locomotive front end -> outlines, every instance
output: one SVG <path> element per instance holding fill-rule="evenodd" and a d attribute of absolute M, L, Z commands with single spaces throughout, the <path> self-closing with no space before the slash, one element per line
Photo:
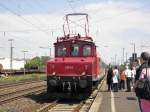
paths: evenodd
<path fill-rule="evenodd" d="M 67 93 L 78 94 L 85 93 L 89 94 L 91 93 L 93 88 L 93 84 L 98 82 L 102 76 L 101 60 L 100 59 L 97 55 L 96 46 L 93 40 L 89 35 L 88 14 L 82 13 L 75 13 L 71 14 L 67 14 L 66 17 L 68 32 L 67 36 L 65 30 L 64 31 L 64 36 L 62 37 L 57 38 L 57 42 L 55 44 L 54 42 L 55 52 L 55 57 L 47 62 L 47 90 L 48 94 L 57 93 Z M 85 16 L 86 18 L 86 23 L 84 31 L 85 31 L 85 36 L 82 35 L 82 36 L 78 33 L 70 34 L 69 20 L 68 17 L 71 16 Z"/>
<path fill-rule="evenodd" d="M 81 58 L 58 58 L 54 60 L 49 62 L 47 66 L 47 80 L 48 90 L 52 92 L 52 91 L 67 92 L 82 92 L 86 90 L 87 91 L 91 91 L 92 87 L 92 75 L 94 71 L 93 58 L 89 58 L 85 59 Z"/>

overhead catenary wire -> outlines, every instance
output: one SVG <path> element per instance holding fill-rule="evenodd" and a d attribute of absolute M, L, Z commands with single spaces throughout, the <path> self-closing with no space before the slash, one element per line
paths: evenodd
<path fill-rule="evenodd" d="M 40 28 L 35 25 L 36 24 L 33 25 L 33 24 L 33 23 L 24 17 L 16 12 L 17 11 L 14 11 L 7 7 L 3 4 L 0 4 L 2 8 L 7 10 L 15 15 L 19 17 L 20 16 L 21 16 L 25 19 L 27 20 L 25 21 L 24 19 L 25 22 L 31 24 L 32 23 L 32 27 L 33 26 L 35 27 L 33 28 L 37 28 L 35 29 L 34 29 L 20 30 L 20 29 L 17 31 L 12 30 L 14 31 L 0 31 L 1 32 L 17 32 L 32 31 L 39 31 L 39 30 L 45 33 L 49 32 L 50 30 L 51 32 L 59 29 L 61 28 L 43 28 L 43 26 Z M 50 20 L 44 16 L 40 16 L 45 19 L 45 22 L 38 19 L 38 18 L 31 15 L 29 15 L 33 18 L 34 18 L 35 21 L 38 21 L 38 23 L 43 24 L 42 22 L 44 22 L 44 24 L 47 24 L 47 20 L 48 21 Z M 25 5 L 33 9 L 36 7 L 34 6 L 33 8 L 32 4 L 29 3 L 31 2 L 25 1 L 23 2 L 27 4 Z M 40 8 L 44 6 L 40 6 L 41 4 L 40 5 L 38 0 L 36 1 L 38 2 L 35 2 L 38 7 L 39 8 L 43 10 L 43 8 Z M 23 11 L 25 10 L 23 8 L 18 6 L 19 9 Z M 49 25 L 45 25 L 45 26 L 50 27 Z M 47 12 L 50 14 L 52 13 Z"/>
<path fill-rule="evenodd" d="M 15 15 L 24 21 L 29 24 L 32 25 L 34 28 L 36 28 L 37 30 L 34 30 L 34 29 L 27 29 L 27 30 L 22 30 L 22 31 L 20 30 L 20 31 L 0 31 L 0 32 L 22 32 L 22 31 L 24 32 L 24 31 L 42 31 L 42 32 L 47 33 L 47 31 L 50 31 L 53 32 L 54 30 L 56 30 L 56 28 L 55 29 L 54 28 L 52 28 L 52 31 L 51 31 L 51 29 L 42 29 L 42 28 L 37 27 L 35 24 L 33 24 L 32 22 L 25 18 L 25 17 L 22 16 L 22 15 L 12 10 L 10 8 L 7 7 L 5 5 L 0 3 L 0 7 L 2 7 L 3 9 L 5 9 Z M 18 7 L 19 9 L 23 11 L 23 9 L 21 7 Z M 36 19 L 34 17 L 35 21 L 39 21 Z M 57 28 L 57 30 L 61 28 Z M 33 18 L 33 16 L 32 17 Z M 27 4 L 28 5 L 28 4 Z M 30 5 L 31 6 L 31 5 Z M 41 8 L 42 9 L 42 8 Z M 40 22 L 39 22 L 40 23 Z M 62 28 L 61 29 L 62 29 Z"/>
<path fill-rule="evenodd" d="M 27 4 L 28 7 L 30 7 L 31 9 L 34 9 L 33 5 L 31 5 L 29 1 L 24 1 Z M 50 20 L 42 16 L 42 18 L 44 18 L 46 22 L 44 22 L 44 24 L 46 24 L 46 25 L 49 24 L 47 23 Z M 38 8 L 42 9 L 40 5 L 38 6 Z M 38 3 L 37 2 L 39 1 L 37 0 L 35 3 L 38 5 Z M 41 21 L 38 18 L 36 18 L 41 23 Z M 33 16 L 32 16 L 33 17 Z M 35 18 L 35 17 L 34 17 Z M 43 22 L 42 23 L 43 23 Z M 49 26 L 48 27 L 49 27 Z"/>
<path fill-rule="evenodd" d="M 69 6 L 74 13 L 76 12 L 75 8 L 73 6 L 74 1 L 72 0 L 66 0 Z"/>
<path fill-rule="evenodd" d="M 41 0 L 36 0 L 35 5 L 36 3 L 37 8 L 39 8 L 45 12 L 52 15 L 57 13 L 54 12 L 56 11 L 51 11 L 51 13 L 48 9 L 47 7 L 46 9 L 46 6 L 41 4 Z M 45 30 L 49 30 L 54 33 L 54 31 L 58 30 L 62 30 L 62 27 L 60 27 L 56 28 L 44 29 Z M 33 4 L 32 6 L 30 3 L 31 2 L 25 1 L 27 4 L 27 5 L 30 4 L 30 6 L 32 8 L 33 8 Z M 49 18 L 43 17 L 46 21 L 50 21 Z M 43 0 L 42 3 L 45 3 Z M 34 7 L 35 9 L 35 6 Z"/>
<path fill-rule="evenodd" d="M 44 31 L 39 28 L 40 27 L 35 26 L 35 24 L 34 24 L 28 20 L 23 17 L 23 16 L 12 10 L 4 5 L 0 3 L 0 7 L 1 7 L 5 9 L 11 13 L 15 15 L 27 23 L 31 25 L 35 28 L 42 32 L 43 32 L 47 35 L 48 35 L 47 32 Z"/>
<path fill-rule="evenodd" d="M 28 43 L 28 42 L 36 44 L 36 42 L 34 41 L 30 41 L 29 39 L 25 40 L 22 36 L 16 36 L 9 33 L 7 33 L 8 35 L 14 38 Z"/>
<path fill-rule="evenodd" d="M 31 16 L 34 20 L 35 21 L 41 25 L 42 27 L 46 26 L 48 26 L 37 18 L 37 17 L 30 15 L 30 18 Z M 25 12 L 23 8 L 22 7 L 18 7 L 19 10 L 20 8 L 21 12 Z M 30 6 L 30 4 L 26 5 L 29 6 Z"/>
<path fill-rule="evenodd" d="M 84 11 L 86 11 L 86 9 L 85 5 L 84 0 L 79 0 L 82 5 Z"/>
<path fill-rule="evenodd" d="M 23 44 L 21 44 L 22 47 L 19 46 L 19 47 L 14 44 L 13 48 L 16 48 L 13 50 L 13 53 L 15 58 L 16 57 L 16 58 L 20 58 L 18 57 L 20 53 L 21 54 L 21 51 L 24 48 L 29 51 L 31 47 L 29 45 L 31 45 L 33 44 L 36 45 L 36 42 L 33 41 L 30 41 L 30 40 L 26 40 L 22 37 L 21 36 L 18 37 L 18 36 L 13 35 L 9 33 L 6 33 L 6 37 L 11 37 L 12 39 L 15 39 L 15 41 L 17 43 L 17 41 L 22 41 Z M 30 53 L 30 55 L 32 55 L 33 58 L 33 55 L 36 56 L 35 53 L 33 53 L 33 51 L 32 51 L 32 54 Z M 37 46 L 33 46 L 38 49 L 38 45 Z M 3 47 L 3 49 L 8 47 Z M 7 36 L 8 34 L 9 36 Z M 19 38 L 20 37 L 20 38 Z"/>
<path fill-rule="evenodd" d="M 97 23 L 100 22 L 104 22 L 108 20 L 112 20 L 120 16 L 123 16 L 127 14 L 135 12 L 140 9 L 144 8 L 144 6 L 136 8 L 135 8 L 131 10 L 131 9 L 124 12 L 122 12 L 116 15 L 109 17 L 104 18 L 100 20 L 94 21 L 92 21 Z M 114 44 L 112 43 L 108 43 L 111 44 L 114 46 L 122 46 L 120 45 Z M 98 13 L 100 12 L 95 12 Z M 97 41 L 96 40 L 96 42 L 97 42 Z"/>
<path fill-rule="evenodd" d="M 38 7 L 39 8 L 42 10 L 44 10 L 49 14 L 55 13 L 53 12 L 49 12 L 47 8 L 44 6 L 42 6 L 41 1 L 42 0 L 36 0 L 36 4 Z M 47 19 L 46 17 L 45 19 Z M 42 8 L 41 9 L 41 7 L 42 7 Z"/>
<path fill-rule="evenodd" d="M 141 6 L 143 7 L 140 7 L 132 9 L 126 10 L 128 11 L 121 12 L 118 14 L 113 16 L 107 17 L 100 19 L 101 20 L 94 21 L 92 21 L 96 23 L 99 22 L 103 22 L 107 20 L 112 20 L 119 17 L 119 16 L 123 16 L 130 13 L 136 12 L 136 11 L 141 9 L 145 7 L 146 6 Z M 96 12 L 94 15 L 97 15 L 95 14 L 100 12 L 97 11 Z"/>

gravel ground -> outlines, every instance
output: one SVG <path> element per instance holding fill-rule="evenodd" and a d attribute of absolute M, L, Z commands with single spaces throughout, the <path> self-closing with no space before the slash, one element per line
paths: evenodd
<path fill-rule="evenodd" d="M 42 92 L 44 93 L 39 93 L 35 94 L 37 93 L 21 98 L 17 100 L 15 100 L 11 102 L 4 104 L 0 106 L 0 110 L 4 110 L 2 111 L 6 112 L 4 111 L 9 112 L 36 112 L 36 110 L 40 108 L 41 107 L 42 107 L 48 103 L 52 101 L 50 100 L 48 100 L 48 98 L 46 94 L 46 92 Z"/>
<path fill-rule="evenodd" d="M 3 112 L 3 111 L 6 112 L 36 112 L 36 110 L 49 102 L 50 101 L 47 101 L 48 98 L 45 92 L 44 91 L 41 93 L 34 93 L 25 97 L 18 99 L 2 105 L 0 105 L 0 112 L 2 111 Z M 23 90 L 24 88 L 28 89 L 27 88 L 35 87 L 41 85 L 46 85 L 46 81 L 42 81 L 44 82 L 31 83 L 31 84 L 20 85 L 12 87 L 4 88 L 0 89 L 0 95 L 13 92 L 20 90 Z"/>

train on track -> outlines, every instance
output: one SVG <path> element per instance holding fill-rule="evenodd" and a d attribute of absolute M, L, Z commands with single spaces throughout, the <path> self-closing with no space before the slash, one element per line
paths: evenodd
<path fill-rule="evenodd" d="M 1 70 L 0 73 L 0 75 L 4 74 L 5 75 L 23 75 L 24 74 L 24 70 Z M 25 70 L 26 75 L 27 74 L 38 73 L 45 73 L 45 70 L 41 69 L 42 70 L 38 69 L 29 69 Z"/>
<path fill-rule="evenodd" d="M 90 94 L 91 94 L 94 83 L 95 84 L 100 81 L 103 76 L 104 76 L 103 69 L 101 65 L 102 62 L 100 56 L 99 58 L 98 53 L 96 49 L 96 46 L 91 36 L 89 36 L 89 31 L 88 14 L 84 13 L 72 13 L 66 15 L 66 20 L 69 30 L 69 19 L 67 19 L 71 16 L 84 16 L 85 18 L 86 23 L 85 28 L 85 36 L 81 36 L 78 32 L 78 34 L 70 34 L 70 29 L 68 35 L 63 28 L 64 34 L 64 36 L 62 37 L 57 38 L 57 40 L 54 44 L 55 52 L 55 57 L 47 62 L 47 93 L 53 95 L 57 95 L 54 93 L 59 93 L 59 96 L 62 96 L 62 93 L 65 97 L 65 93 L 78 94 L 78 95 L 83 93 Z"/>

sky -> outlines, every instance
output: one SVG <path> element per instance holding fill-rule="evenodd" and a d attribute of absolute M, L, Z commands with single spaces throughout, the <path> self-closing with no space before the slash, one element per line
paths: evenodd
<path fill-rule="evenodd" d="M 49 48 L 51 48 L 52 55 L 53 57 L 54 51 L 53 44 L 58 36 L 63 36 L 62 26 L 64 22 L 64 18 L 66 14 L 71 13 L 79 12 L 83 13 L 87 13 L 89 16 L 90 36 L 92 36 L 97 46 L 98 53 L 104 61 L 108 63 L 111 62 L 113 63 L 116 57 L 117 63 L 121 63 L 123 58 L 123 48 L 126 49 L 124 53 L 127 58 L 131 57 L 133 50 L 133 43 L 136 45 L 135 50 L 138 55 L 139 56 L 142 51 L 146 51 L 150 52 L 150 6 L 150 0 L 0 0 L 0 58 L 5 57 L 10 58 L 10 43 L 9 39 L 13 39 L 13 58 L 23 58 L 23 53 L 22 51 L 26 50 L 26 57 L 31 58 L 37 56 L 49 55 Z M 81 28 L 73 27 L 79 29 Z"/>

